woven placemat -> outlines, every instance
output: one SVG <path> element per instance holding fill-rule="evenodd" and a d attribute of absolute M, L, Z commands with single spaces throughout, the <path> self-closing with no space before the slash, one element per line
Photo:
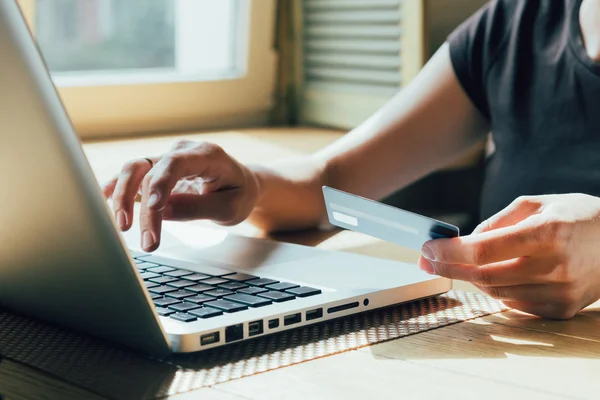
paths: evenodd
<path fill-rule="evenodd" d="M 155 399 L 243 377 L 386 341 L 506 310 L 502 303 L 480 294 L 451 291 L 447 294 L 396 306 L 351 316 L 198 353 L 161 359 L 150 358 L 125 348 L 0 310 L 0 352 L 5 357 L 51 374 L 61 379 L 107 397 L 117 399 Z"/>

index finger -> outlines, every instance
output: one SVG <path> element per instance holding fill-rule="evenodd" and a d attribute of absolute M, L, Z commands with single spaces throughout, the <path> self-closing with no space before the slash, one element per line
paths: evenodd
<path fill-rule="evenodd" d="M 142 196 L 140 216 L 141 220 L 142 248 L 146 251 L 154 251 L 159 247 L 163 216 L 168 205 L 168 200 L 172 191 L 179 180 L 195 175 L 204 175 L 207 168 L 207 161 L 205 153 L 192 151 L 179 151 L 162 158 L 146 176 L 142 185 Z"/>
<path fill-rule="evenodd" d="M 528 224 L 519 224 L 479 234 L 474 234 L 467 236 L 448 239 L 439 239 L 430 241 L 424 244 L 422 251 L 423 256 L 432 261 L 449 264 L 483 265 L 521 257 L 531 255 L 539 249 L 540 244 L 537 238 L 536 228 Z"/>

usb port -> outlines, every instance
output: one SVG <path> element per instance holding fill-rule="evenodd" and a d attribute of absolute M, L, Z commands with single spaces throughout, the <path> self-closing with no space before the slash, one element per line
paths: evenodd
<path fill-rule="evenodd" d="M 317 308 L 319 309 L 310 310 L 306 312 L 306 319 L 307 321 L 317 319 L 322 317 L 323 315 L 323 309 L 321 308 Z"/>
<path fill-rule="evenodd" d="M 286 326 L 299 323 L 300 321 L 301 323 L 301 313 L 297 313 L 295 314 L 289 315 L 284 317 L 284 325 Z"/>
<path fill-rule="evenodd" d="M 213 332 L 211 333 L 202 335 L 200 339 L 200 344 L 203 346 L 219 342 L 220 338 L 220 333 L 218 332 Z"/>
<path fill-rule="evenodd" d="M 261 320 L 257 320 L 259 321 L 250 322 L 248 326 L 249 334 L 249 336 L 253 336 L 258 335 L 263 333 L 263 321 Z"/>

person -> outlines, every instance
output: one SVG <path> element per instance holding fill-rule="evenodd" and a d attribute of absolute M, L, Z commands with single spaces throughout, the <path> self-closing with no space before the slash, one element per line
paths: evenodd
<path fill-rule="evenodd" d="M 161 221 L 207 219 L 223 225 L 234 225 L 246 220 L 266 231 L 296 230 L 318 226 L 326 218 L 321 188 L 325 185 L 377 200 L 444 166 L 491 133 L 496 149 L 486 162 L 481 209 L 481 223 L 470 235 L 426 242 L 418 266 L 429 273 L 469 282 L 512 308 L 546 318 L 569 319 L 600 297 L 600 110 L 600 0 L 492 0 L 454 30 L 415 78 L 371 117 L 336 142 L 315 153 L 264 165 L 243 165 L 214 144 L 181 141 L 161 157 L 129 161 L 118 176 L 104 186 L 106 198 L 112 197 L 116 220 L 123 231 L 131 228 L 134 197 L 141 192 L 142 248 L 154 252 L 160 244 Z"/>

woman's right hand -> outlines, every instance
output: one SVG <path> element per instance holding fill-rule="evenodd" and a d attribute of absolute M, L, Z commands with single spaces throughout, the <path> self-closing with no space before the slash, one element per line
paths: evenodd
<path fill-rule="evenodd" d="M 223 225 L 234 225 L 246 220 L 256 205 L 260 193 L 258 177 L 249 169 L 230 156 L 220 147 L 211 143 L 197 143 L 189 141 L 179 141 L 169 152 L 160 157 L 133 160 L 125 164 L 120 173 L 104 186 L 104 194 L 106 198 L 112 198 L 116 221 L 122 231 L 127 231 L 132 226 L 134 202 L 137 194 L 141 193 L 141 209 L 140 218 L 142 249 L 149 252 L 158 249 L 160 242 L 162 220 L 184 221 L 200 219 L 207 219 Z"/>

